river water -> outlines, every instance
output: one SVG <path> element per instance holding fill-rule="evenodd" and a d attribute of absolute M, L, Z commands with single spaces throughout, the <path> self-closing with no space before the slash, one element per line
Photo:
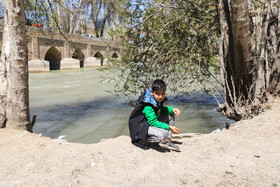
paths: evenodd
<path fill-rule="evenodd" d="M 37 115 L 37 120 L 33 130 L 35 132 L 51 138 L 57 138 L 62 135 L 66 135 L 65 139 L 70 142 L 87 143 L 95 143 L 100 141 L 101 139 L 112 138 L 122 135 L 129 135 L 128 124 L 128 118 L 134 107 L 107 92 L 113 90 L 113 83 L 107 83 L 101 82 L 102 78 L 107 72 L 97 70 L 97 68 L 84 68 L 76 70 L 60 70 L 43 73 L 29 73 L 30 104 L 31 116 Z M 180 129 L 182 133 L 192 132 L 201 133 L 209 133 L 218 128 L 224 128 L 226 122 L 232 123 L 232 121 L 214 111 L 217 102 L 210 96 L 204 96 L 195 102 L 192 97 L 178 97 L 172 96 L 168 97 L 168 89 L 167 96 L 169 99 L 166 105 L 172 105 L 181 109 L 181 117 L 176 119 L 176 126 Z"/>

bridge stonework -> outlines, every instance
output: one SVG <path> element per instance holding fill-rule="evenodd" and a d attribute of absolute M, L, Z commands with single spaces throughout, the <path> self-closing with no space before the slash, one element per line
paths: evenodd
<path fill-rule="evenodd" d="M 28 48 L 28 60 L 29 72 L 41 72 L 53 70 L 72 69 L 78 68 L 99 66 L 106 65 L 111 58 L 121 58 L 121 49 L 117 43 L 113 41 L 101 40 L 78 36 L 70 35 L 64 36 L 50 32 L 44 29 L 31 27 L 27 26 Z M 0 45 L 2 50 L 3 26 L 0 25 Z"/>

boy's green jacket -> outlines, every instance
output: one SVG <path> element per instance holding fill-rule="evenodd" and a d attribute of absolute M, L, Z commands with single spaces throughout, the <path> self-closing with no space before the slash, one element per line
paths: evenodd
<path fill-rule="evenodd" d="M 151 106 L 146 106 L 143 111 L 143 113 L 147 119 L 147 121 L 150 126 L 154 126 L 160 128 L 166 129 L 169 130 L 169 125 L 165 123 L 158 121 L 158 118 L 161 112 L 162 113 L 169 114 L 169 115 L 173 114 L 173 106 L 168 107 L 166 106 L 161 106 L 161 109 L 159 109 L 157 116 L 154 110 Z"/>

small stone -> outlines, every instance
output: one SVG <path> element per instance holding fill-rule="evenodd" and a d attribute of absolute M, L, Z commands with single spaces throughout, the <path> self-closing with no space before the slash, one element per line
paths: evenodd
<path fill-rule="evenodd" d="M 217 129 L 211 132 L 212 133 L 216 133 L 221 131 L 221 129 Z"/>
<path fill-rule="evenodd" d="M 27 134 L 29 133 L 26 131 L 24 131 L 24 132 L 16 136 L 21 137 L 22 137 Z"/>
<path fill-rule="evenodd" d="M 62 135 L 58 137 L 58 139 L 62 139 L 66 137 L 66 135 Z"/>
<path fill-rule="evenodd" d="M 92 162 L 91 165 L 91 167 L 94 167 L 95 166 L 95 162 Z"/>
<path fill-rule="evenodd" d="M 238 145 L 234 143 L 230 143 L 231 148 L 232 147 L 236 147 Z"/>
<path fill-rule="evenodd" d="M 67 141 L 63 139 L 54 139 L 54 142 L 58 144 L 62 144 L 62 145 L 67 143 Z"/>

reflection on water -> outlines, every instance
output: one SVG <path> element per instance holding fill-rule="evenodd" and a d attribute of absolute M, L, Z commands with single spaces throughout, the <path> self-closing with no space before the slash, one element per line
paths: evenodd
<path fill-rule="evenodd" d="M 30 74 L 29 82 L 30 88 L 30 97 L 31 115 L 37 115 L 37 121 L 34 127 L 33 131 L 52 138 L 56 138 L 61 135 L 66 135 L 67 142 L 92 143 L 98 142 L 102 139 L 115 137 L 129 134 L 128 125 L 128 118 L 133 108 L 127 103 L 119 100 L 107 92 L 113 89 L 113 84 L 109 83 L 100 83 L 101 77 L 105 73 L 94 68 L 85 68 L 87 69 L 71 70 L 55 71 L 44 73 L 36 73 Z M 165 105 L 172 105 L 181 109 L 181 117 L 176 119 L 176 126 L 180 129 L 182 133 L 187 132 L 193 132 L 208 133 L 218 128 L 223 128 L 226 122 L 232 122 L 218 113 L 214 111 L 216 104 L 215 100 L 208 96 L 194 103 L 192 98 L 184 97 L 169 97 L 169 102 Z"/>

